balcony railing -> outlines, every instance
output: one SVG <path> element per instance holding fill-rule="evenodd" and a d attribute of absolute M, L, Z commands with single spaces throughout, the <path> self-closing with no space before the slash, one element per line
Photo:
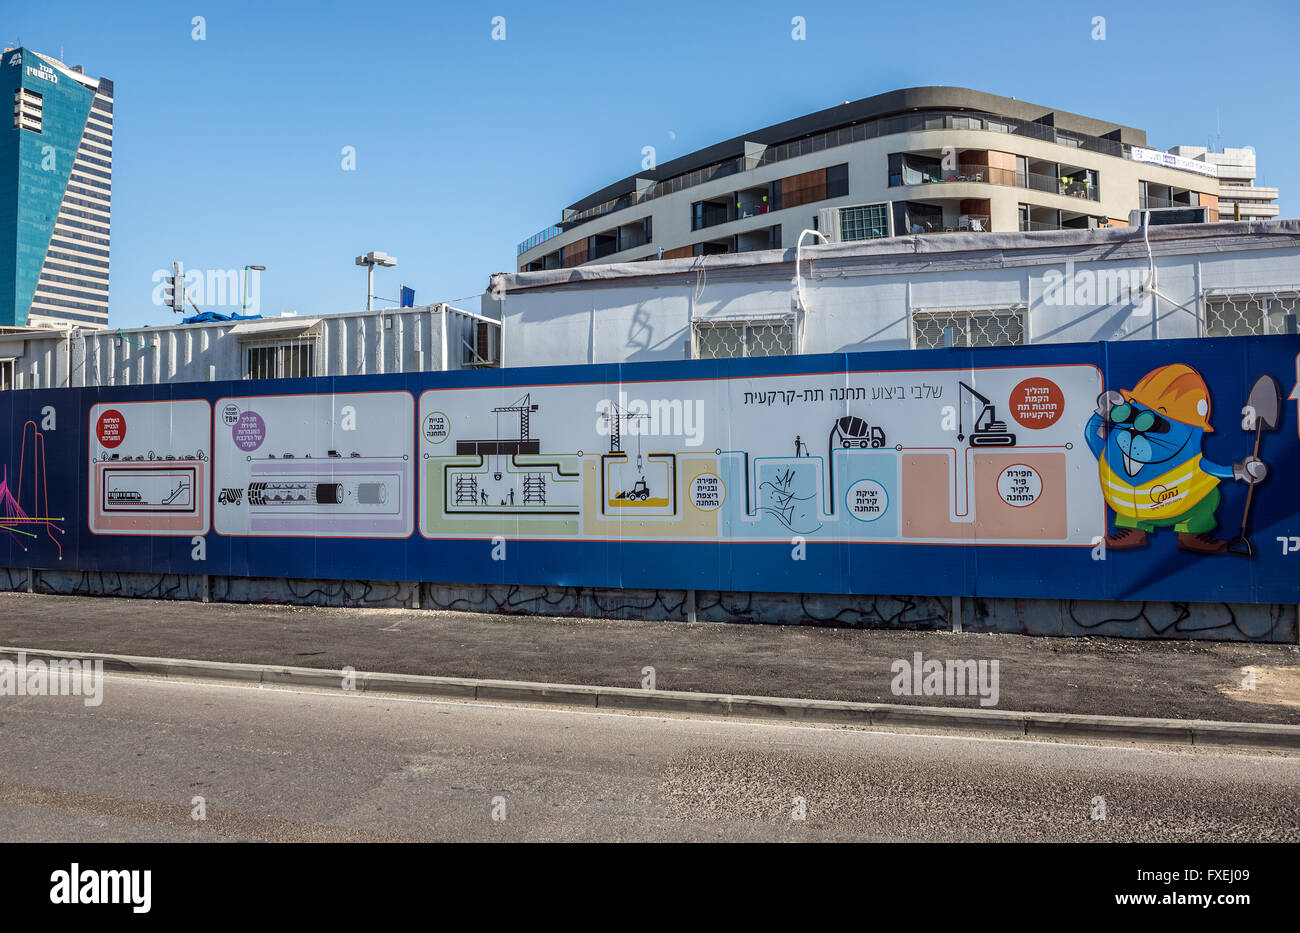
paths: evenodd
<path fill-rule="evenodd" d="M 750 203 L 720 205 L 715 202 L 710 202 L 705 209 L 692 211 L 692 230 L 698 230 L 738 220 L 746 219 L 769 213 L 774 208 L 768 203 L 755 201 Z"/>
<path fill-rule="evenodd" d="M 1140 199 L 1140 207 L 1143 209 L 1150 209 L 1167 208 L 1179 206 L 1192 206 L 1190 205 L 1180 205 L 1169 199 L 1162 198 L 1151 196 L 1142 196 Z"/>
<path fill-rule="evenodd" d="M 602 239 L 592 244 L 589 248 L 587 261 L 591 261 L 605 257 L 619 251 L 617 243 L 614 237 L 606 240 Z"/>
<path fill-rule="evenodd" d="M 517 245 L 517 256 L 564 232 L 562 228 L 558 226 L 550 226 Z"/>
<path fill-rule="evenodd" d="M 1058 193 L 1063 196 L 1080 198 L 1086 200 L 1099 201 L 1099 193 L 1098 186 L 1089 179 L 1081 177 L 1060 178 Z"/>
<path fill-rule="evenodd" d="M 918 234 L 933 234 L 963 232 L 982 233 L 991 232 L 991 218 L 986 215 L 962 215 L 944 223 L 938 223 L 930 221 L 918 221 L 913 223 L 907 233 Z"/>
<path fill-rule="evenodd" d="M 890 177 L 890 187 L 906 185 L 963 182 L 987 183 L 1011 186 L 1017 185 L 1017 173 L 1012 170 L 977 164 L 963 164 L 947 170 L 939 168 L 932 170 L 908 166 L 903 175 L 894 175 Z"/>
<path fill-rule="evenodd" d="M 1085 179 L 1072 177 L 1064 178 L 1038 173 L 1020 173 L 1013 170 L 976 164 L 963 164 L 947 170 L 907 167 L 901 175 L 890 175 L 890 187 L 924 184 L 963 182 L 986 183 L 1020 187 L 1095 201 L 1099 200 L 1098 186 Z"/>
<path fill-rule="evenodd" d="M 620 252 L 646 245 L 650 241 L 643 233 L 639 231 L 631 234 L 621 232 L 618 237 L 615 252 Z"/>
<path fill-rule="evenodd" d="M 1057 176 L 1038 173 L 1028 173 L 1020 176 L 1024 181 L 1023 186 L 1035 190 L 1071 197 L 1095 201 L 1099 201 L 1099 187 L 1087 180 L 1075 178 L 1058 178 Z"/>

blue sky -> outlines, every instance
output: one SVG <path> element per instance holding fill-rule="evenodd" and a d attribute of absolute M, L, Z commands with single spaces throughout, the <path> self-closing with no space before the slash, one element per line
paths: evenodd
<path fill-rule="evenodd" d="M 915 85 L 961 85 L 1144 128 L 1153 147 L 1207 144 L 1220 121 L 1223 146 L 1255 146 L 1263 184 L 1281 187 L 1282 216 L 1294 216 L 1300 181 L 1297 165 L 1300 5 L 1290 2 L 1150 2 L 892 4 L 796 0 L 746 3 L 436 3 L 76 2 L 9 4 L 0 35 L 116 81 L 111 321 L 116 327 L 172 323 L 176 316 L 152 304 L 153 272 L 180 258 L 190 269 L 227 269 L 263 263 L 262 312 L 350 311 L 364 304 L 364 274 L 352 259 L 373 248 L 398 256 L 399 267 L 378 272 L 376 294 L 396 298 L 399 281 L 415 287 L 419 303 L 478 294 L 494 271 L 514 271 L 516 243 L 558 219 L 561 207 L 640 168 L 643 146 L 654 146 L 660 163 L 754 128 L 883 91 Z M 356 147 L 356 171 L 341 169 L 344 146 Z M 506 41 L 491 39 L 494 16 L 505 17 Z M 192 40 L 193 16 L 205 17 L 206 39 Z M 806 20 L 806 40 L 790 38 L 795 15 Z M 1105 16 L 1106 40 L 1092 39 L 1094 16 Z M 1222 61 L 1229 49 L 1245 50 L 1234 64 Z"/>

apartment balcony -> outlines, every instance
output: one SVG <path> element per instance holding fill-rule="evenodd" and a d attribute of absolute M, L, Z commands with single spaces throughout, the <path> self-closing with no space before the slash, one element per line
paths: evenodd
<path fill-rule="evenodd" d="M 778 208 L 774 201 L 774 194 L 769 184 L 740 190 L 692 204 L 691 222 L 693 231 L 739 220 L 765 215 Z"/>
<path fill-rule="evenodd" d="M 921 235 L 953 233 L 983 233 L 992 232 L 991 225 L 991 217 L 987 215 L 961 215 L 943 222 L 937 223 L 933 221 L 914 222 L 909 233 Z"/>
<path fill-rule="evenodd" d="M 983 164 L 961 164 L 949 170 L 917 171 L 891 176 L 890 183 L 892 187 L 907 185 L 965 182 L 986 183 L 1010 186 L 1018 185 L 1015 171 L 993 167 Z"/>
<path fill-rule="evenodd" d="M 1225 184 L 1221 179 L 1220 184 L 1220 199 L 1229 198 L 1239 200 L 1270 201 L 1276 200 L 1279 195 L 1279 188 L 1254 185 L 1241 185 Z"/>
<path fill-rule="evenodd" d="M 1061 210 L 1040 205 L 1022 204 L 1019 208 L 1019 231 L 1024 232 L 1093 229 L 1108 225 L 1109 221 L 1105 218 L 1079 211 Z"/>
<path fill-rule="evenodd" d="M 617 235 L 607 234 L 597 234 L 590 237 L 588 241 L 588 250 L 587 261 L 592 262 L 613 254 L 619 251 Z"/>
<path fill-rule="evenodd" d="M 1240 204 L 1240 215 L 1242 220 L 1253 219 L 1266 219 L 1279 217 L 1280 212 L 1278 204 L 1264 201 L 1238 200 L 1234 198 L 1225 198 L 1221 195 L 1218 208 L 1219 220 L 1228 221 L 1236 219 L 1236 206 Z"/>
<path fill-rule="evenodd" d="M 952 199 L 925 201 L 897 201 L 893 203 L 893 231 L 895 236 L 953 233 L 983 233 L 992 231 L 990 202 L 987 198 L 977 199 Z"/>
<path fill-rule="evenodd" d="M 1018 170 L 988 165 L 990 153 L 970 150 L 962 155 L 981 157 L 981 161 L 965 161 L 955 166 L 944 166 L 942 159 L 932 154 L 918 152 L 890 154 L 889 184 L 892 188 L 952 183 L 983 183 L 1041 191 L 1062 196 L 1094 201 L 1100 201 L 1098 174 L 1095 170 L 1040 160 L 1022 160 Z"/>

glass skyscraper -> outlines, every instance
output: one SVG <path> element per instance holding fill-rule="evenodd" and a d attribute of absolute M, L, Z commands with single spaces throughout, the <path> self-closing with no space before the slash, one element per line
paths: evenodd
<path fill-rule="evenodd" d="M 109 255 L 113 106 L 113 82 L 107 78 L 93 78 L 53 58 L 21 47 L 0 52 L 0 99 L 13 101 L 13 128 L 0 127 L 0 326 L 68 325 L 104 328 L 108 319 Z"/>

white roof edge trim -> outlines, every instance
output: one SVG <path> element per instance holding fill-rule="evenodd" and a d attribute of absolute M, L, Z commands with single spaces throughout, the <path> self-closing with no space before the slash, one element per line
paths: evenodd
<path fill-rule="evenodd" d="M 233 335 L 250 337 L 268 334 L 305 331 L 314 327 L 320 323 L 320 318 L 275 318 L 262 321 L 244 321 L 236 323 L 227 333 Z"/>
<path fill-rule="evenodd" d="M 999 266 L 1035 263 L 1033 257 L 1055 251 L 1062 254 L 1089 249 L 1142 246 L 1142 227 L 1118 227 L 1029 233 L 952 233 L 913 235 L 804 247 L 804 263 L 848 262 L 865 264 L 923 260 L 934 262 L 961 260 L 979 266 L 993 263 Z M 626 262 L 530 272 L 499 273 L 491 276 L 489 294 L 496 299 L 518 292 L 591 282 L 639 279 L 654 281 L 685 274 L 758 273 L 795 262 L 795 248 L 666 260 Z M 1296 238 L 1300 242 L 1300 218 L 1150 226 L 1150 244 L 1158 256 L 1166 250 L 1185 251 L 1190 247 L 1211 252 L 1223 249 L 1282 248 L 1276 239 Z"/>

